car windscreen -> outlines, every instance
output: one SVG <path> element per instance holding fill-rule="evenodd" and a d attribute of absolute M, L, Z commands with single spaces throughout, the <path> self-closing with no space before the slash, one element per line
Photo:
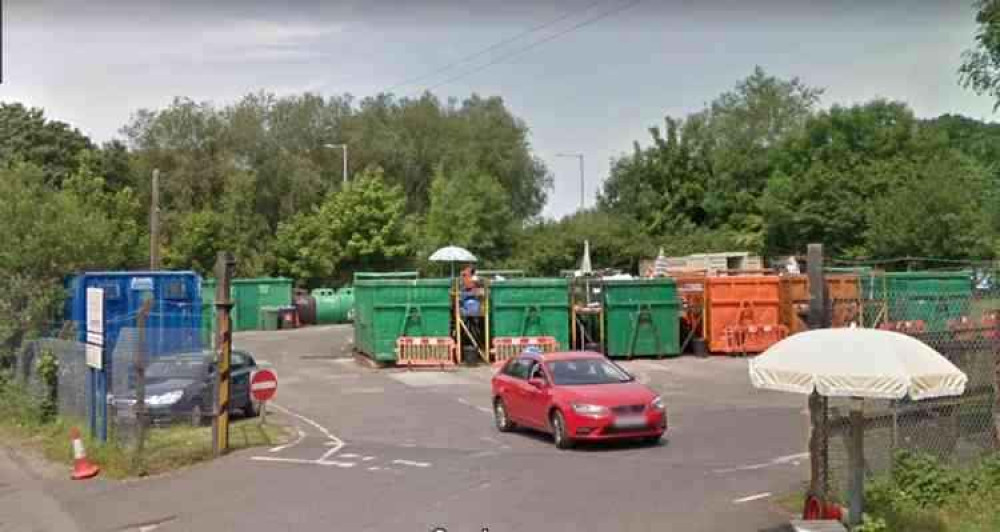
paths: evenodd
<path fill-rule="evenodd" d="M 187 357 L 169 357 L 151 360 L 146 369 L 146 377 L 150 379 L 197 379 L 205 377 L 208 372 L 208 361 L 203 358 Z"/>
<path fill-rule="evenodd" d="M 617 366 L 605 360 L 589 358 L 585 359 L 575 359 L 551 361 L 546 364 L 555 385 L 562 385 L 566 386 L 579 385 L 609 384 L 632 381 L 632 377 Z"/>

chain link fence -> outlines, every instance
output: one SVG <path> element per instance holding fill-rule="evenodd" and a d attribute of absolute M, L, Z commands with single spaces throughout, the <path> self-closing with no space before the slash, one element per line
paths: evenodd
<path fill-rule="evenodd" d="M 979 460 L 1000 450 L 998 438 L 997 380 L 1000 358 L 1000 287 L 968 272 L 888 277 L 880 274 L 860 275 L 856 296 L 849 290 L 829 294 L 827 312 L 833 326 L 858 326 L 897 331 L 919 339 L 938 351 L 966 374 L 969 380 L 963 396 L 920 401 L 864 400 L 864 419 L 865 473 L 870 477 L 883 475 L 890 471 L 896 451 L 905 450 L 931 455 L 944 464 L 961 468 L 975 465 Z M 825 467 L 828 493 L 844 501 L 848 484 L 849 399 L 822 399 L 821 415 L 826 417 L 820 452 L 827 459 L 821 461 Z"/>

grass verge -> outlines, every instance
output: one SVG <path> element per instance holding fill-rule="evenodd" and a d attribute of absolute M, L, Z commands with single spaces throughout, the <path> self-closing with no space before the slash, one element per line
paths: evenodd
<path fill-rule="evenodd" d="M 109 442 L 103 445 L 88 436 L 84 440 L 89 460 L 101 466 L 102 475 L 117 479 L 160 474 L 212 459 L 211 427 L 176 426 L 148 429 L 145 447 L 141 459 L 136 454 L 134 448 L 115 444 L 117 438 L 109 437 Z M 69 433 L 71 427 L 84 427 L 86 423 L 60 418 L 47 418 L 41 405 L 34 404 L 23 391 L 9 382 L 0 382 L 0 442 L 36 451 L 48 460 L 71 466 L 73 458 Z M 254 447 L 278 445 L 289 441 L 291 434 L 288 427 L 276 423 L 272 417 L 265 426 L 260 424 L 258 419 L 235 420 L 230 426 L 230 450 L 235 451 Z"/>

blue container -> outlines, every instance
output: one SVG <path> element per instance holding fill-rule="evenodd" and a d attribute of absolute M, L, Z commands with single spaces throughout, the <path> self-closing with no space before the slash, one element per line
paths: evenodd
<path fill-rule="evenodd" d="M 183 352 L 201 351 L 204 347 L 201 338 L 201 279 L 195 272 L 88 272 L 70 278 L 67 283 L 68 295 L 65 305 L 66 319 L 74 323 L 78 341 L 87 342 L 86 320 L 88 288 L 102 288 L 104 292 L 103 370 L 88 372 L 87 383 L 89 428 L 100 441 L 106 441 L 108 425 L 107 395 L 118 391 L 113 389 L 113 363 L 115 350 L 122 338 L 122 331 L 133 331 L 132 342 L 138 342 L 137 328 L 139 312 L 147 298 L 153 301 L 146 323 L 146 352 L 151 357 Z M 121 356 L 132 357 L 138 344 L 130 344 Z"/>
<path fill-rule="evenodd" d="M 86 342 L 86 317 L 87 307 L 86 296 L 88 288 L 104 288 L 104 338 L 105 352 L 109 354 L 113 352 L 123 329 L 134 329 L 138 326 L 137 318 L 145 300 L 151 298 L 153 302 L 146 324 L 146 346 L 148 355 L 152 357 L 173 353 L 198 351 L 203 348 L 199 333 L 201 325 L 201 277 L 193 272 L 87 272 L 71 278 L 68 283 L 67 318 L 75 323 L 78 341 Z"/>

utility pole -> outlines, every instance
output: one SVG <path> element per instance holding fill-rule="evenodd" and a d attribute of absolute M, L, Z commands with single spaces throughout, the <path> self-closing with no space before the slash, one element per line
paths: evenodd
<path fill-rule="evenodd" d="M 581 153 L 558 153 L 557 157 L 568 157 L 577 158 L 579 162 L 580 190 L 580 200 L 579 209 L 582 210 L 585 208 L 585 184 L 584 161 L 584 155 Z"/>
<path fill-rule="evenodd" d="M 341 149 L 343 157 L 343 167 L 342 171 L 343 181 L 346 186 L 348 179 L 348 164 L 347 143 L 343 144 L 324 144 L 324 147 L 330 149 Z"/>
<path fill-rule="evenodd" d="M 150 270 L 155 271 L 160 269 L 160 244 L 159 234 L 160 230 L 159 211 L 159 169 L 154 169 L 152 174 L 151 193 L 150 224 Z"/>

